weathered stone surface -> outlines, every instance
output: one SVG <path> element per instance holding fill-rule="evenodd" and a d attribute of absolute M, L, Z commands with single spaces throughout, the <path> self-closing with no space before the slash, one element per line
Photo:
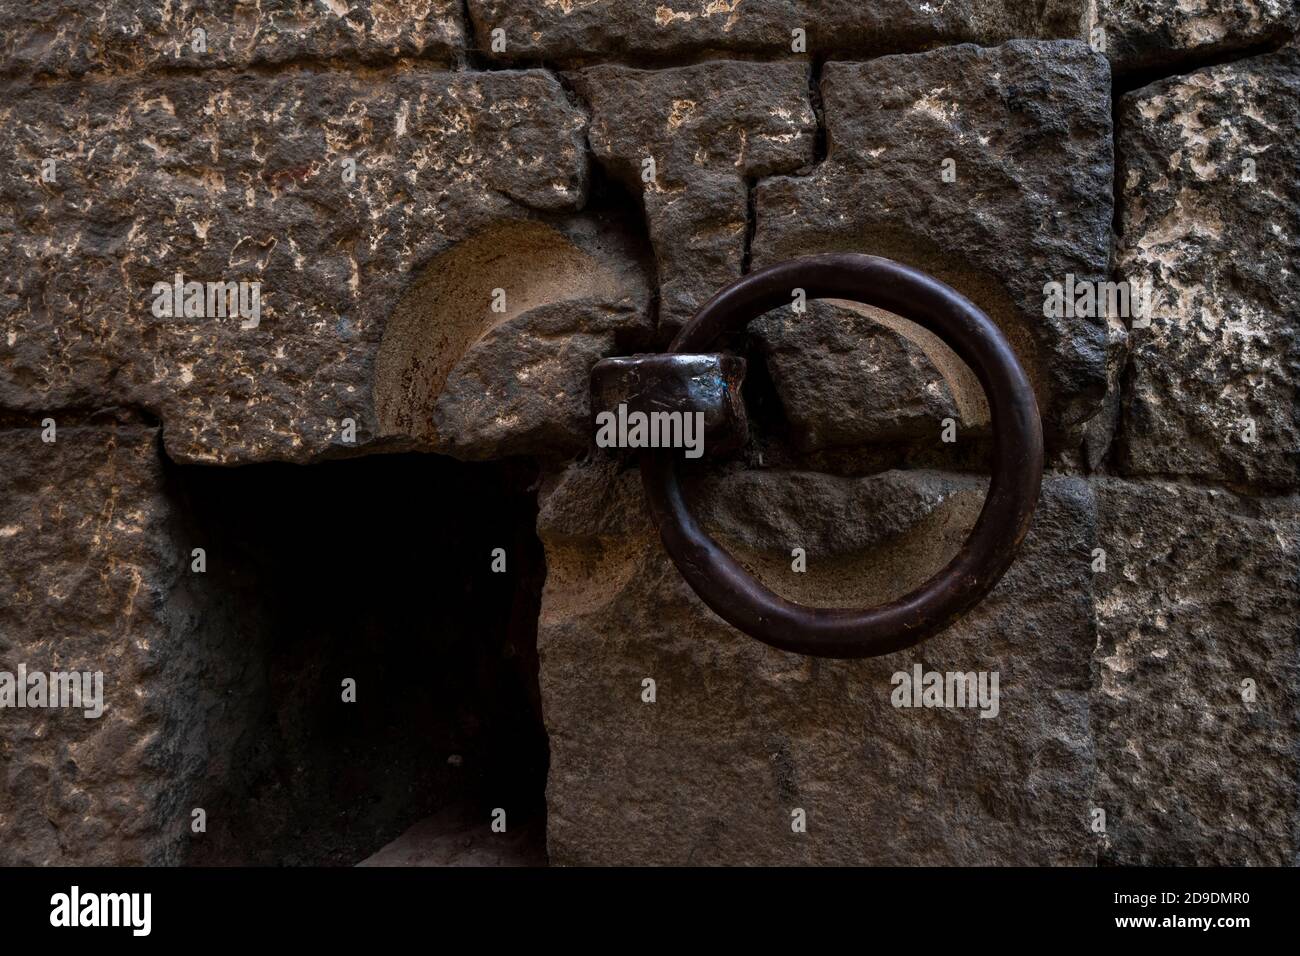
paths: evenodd
<path fill-rule="evenodd" d="M 811 301 L 802 315 L 788 307 L 757 320 L 749 326 L 764 356 L 794 442 L 805 450 L 927 435 L 939 436 L 944 417 L 971 424 L 987 421 L 987 406 L 959 411 L 953 395 L 979 394 L 978 387 L 951 388 L 926 351 L 934 354 L 954 378 L 966 369 L 930 335 L 919 345 L 900 334 L 888 314 L 866 307 L 828 301 Z"/>
<path fill-rule="evenodd" d="M 1300 254 L 1300 186 L 1295 173 L 1300 164 L 1300 52 L 1292 48 L 1278 54 L 1235 62 L 1155 84 L 1125 96 L 1119 107 L 1122 198 L 1117 269 L 1131 281 L 1151 282 L 1154 305 L 1149 327 L 1131 329 L 1130 381 L 1121 428 L 1121 466 L 1130 474 L 1191 476 L 1294 488 L 1300 452 L 1295 386 L 1300 375 L 1300 299 L 1293 273 Z"/>
<path fill-rule="evenodd" d="M 173 514 L 163 494 L 156 427 L 58 427 L 55 443 L 43 443 L 39 427 L 0 431 L 0 471 L 6 482 L 0 501 L 0 670 L 102 672 L 103 715 L 88 720 L 81 709 L 0 709 L 0 865 L 175 863 L 192 804 L 184 802 L 200 771 L 188 732 L 203 715 L 194 705 L 201 691 L 187 694 L 183 675 L 204 665 L 201 650 L 187 638 L 194 628 L 176 589 L 189 553 L 172 528 Z"/>
<path fill-rule="evenodd" d="M 653 157 L 657 171 L 655 182 L 661 189 L 684 185 L 705 172 L 727 172 L 735 176 L 764 176 L 796 168 L 811 159 L 815 120 L 808 97 L 806 64 L 800 63 L 757 63 L 722 61 L 664 70 L 641 70 L 613 65 L 597 66 L 571 74 L 576 88 L 592 107 L 589 136 L 594 154 L 639 191 L 642 187 L 642 161 Z"/>
<path fill-rule="evenodd" d="M 356 451 L 380 435 L 370 388 L 381 329 L 418 269 L 453 243 L 507 222 L 579 207 L 587 194 L 584 118 L 551 75 L 534 71 L 479 74 L 413 73 L 393 75 L 380 85 L 358 76 L 297 73 L 277 76 L 187 77 L 42 88 L 0 108 L 0 249 L 7 263 L 0 300 L 0 407 L 36 412 L 71 406 L 134 405 L 162 418 L 167 452 L 178 460 L 228 463 L 271 459 L 304 460 Z M 181 272 L 188 281 L 261 281 L 261 318 L 255 329 L 234 318 L 155 318 L 153 286 Z M 383 431 L 386 442 L 420 445 L 425 433 Z M 41 180 L 44 158 L 56 159 L 54 182 Z M 344 444 L 345 418 L 356 422 L 356 445 Z M 460 306 L 477 317 L 487 301 L 464 300 Z M 344 178 L 346 159 L 356 159 L 355 181 Z"/>
<path fill-rule="evenodd" d="M 887 0 L 865 4 L 851 0 L 593 0 L 469 0 L 469 13 L 484 54 L 505 62 L 544 60 L 568 64 L 626 58 L 640 61 L 728 52 L 780 57 L 797 53 L 792 30 L 804 29 L 807 53 L 855 52 L 859 54 L 904 51 L 967 41 L 994 43 L 1018 37 L 1079 37 L 1083 6 L 1076 0 L 957 0 L 936 4 L 915 0 Z M 505 50 L 491 50 L 492 30 L 504 30 Z"/>
<path fill-rule="evenodd" d="M 1098 764 L 1097 806 L 1107 812 L 1103 861 L 1123 865 L 1293 865 L 1299 862 L 1300 804 L 1300 709 L 1297 621 L 1300 616 L 1300 507 L 1298 499 L 1247 499 L 1221 491 L 1163 482 L 1109 480 L 1096 481 L 1100 545 L 1106 549 L 1106 570 L 1096 576 L 1099 639 L 1092 709 Z M 1254 700 L 1243 699 L 1244 681 L 1253 681 Z"/>
<path fill-rule="evenodd" d="M 677 329 L 718 289 L 741 275 L 748 218 L 746 179 L 793 171 L 812 162 L 816 119 L 808 96 L 807 65 L 800 63 L 749 63 L 723 61 L 658 71 L 636 70 L 618 66 L 598 66 L 572 74 L 574 86 L 591 107 L 589 138 L 594 155 L 636 194 L 644 194 L 646 215 L 657 260 L 661 288 L 660 325 L 663 336 Z M 653 182 L 643 179 L 646 160 L 654 160 Z"/>
<path fill-rule="evenodd" d="M 1298 11 L 1292 0 L 1098 0 L 1088 7 L 1087 31 L 1103 30 L 1106 53 L 1116 72 L 1169 67 L 1198 58 L 1225 54 L 1264 43 L 1280 41 L 1296 32 Z"/>
<path fill-rule="evenodd" d="M 660 282 L 659 315 L 664 338 L 680 329 L 713 294 L 742 273 L 748 224 L 747 219 L 748 188 L 743 180 L 731 174 L 700 173 L 679 189 L 661 192 L 648 188 L 644 194 L 645 215 L 659 264 Z"/>
<path fill-rule="evenodd" d="M 551 742 L 547 847 L 553 864 L 863 864 L 1088 863 L 1096 857 L 1087 819 L 1093 771 L 1087 700 L 1095 637 L 1088 556 L 1095 540 L 1091 492 L 1079 479 L 1050 478 L 1023 553 L 989 598 L 957 626 L 913 651 L 864 662 L 817 660 L 775 651 L 723 624 L 694 596 L 663 552 L 645 514 L 638 474 L 600 461 L 571 466 L 544 495 L 539 522 L 548 568 L 539 629 L 543 705 Z M 854 481 L 806 473 L 736 472 L 690 488 L 704 522 L 774 589 L 805 603 L 864 605 L 901 593 L 927 577 L 954 554 L 982 499 L 981 481 L 933 472 L 897 472 Z M 995 719 L 981 719 L 975 710 L 895 709 L 890 675 L 916 663 L 933 670 L 998 671 L 1001 709 Z M 791 573 L 790 551 L 807 548 L 808 572 Z M 792 833 L 791 811 L 806 810 L 808 833 Z M 641 700 L 646 677 L 656 681 L 656 703 Z"/>
<path fill-rule="evenodd" d="M 907 56 L 888 56 L 866 63 L 828 63 L 822 85 L 829 155 L 810 177 L 775 177 L 757 185 L 754 266 L 821 251 L 851 250 L 887 256 L 929 272 L 973 299 L 1007 333 L 1034 385 L 1049 439 L 1093 416 L 1105 392 L 1107 336 L 1105 319 L 1044 317 L 1044 284 L 1074 275 L 1078 280 L 1105 280 L 1110 257 L 1112 147 L 1107 63 L 1078 42 L 1014 42 L 990 50 L 967 45 Z M 943 182 L 943 159 L 955 160 L 956 181 Z"/>
<path fill-rule="evenodd" d="M 162 4 L 132 0 L 104 4 L 86 0 L 5 0 L 0 9 L 5 28 L 0 34 L 0 74 L 80 75 L 90 72 L 127 72 L 163 67 L 234 67 L 336 57 L 367 61 L 399 57 L 423 57 L 448 65 L 464 44 L 464 29 L 457 0 L 332 0 L 326 4 L 303 0 L 183 0 Z M 201 43 L 194 31 L 202 29 Z"/>

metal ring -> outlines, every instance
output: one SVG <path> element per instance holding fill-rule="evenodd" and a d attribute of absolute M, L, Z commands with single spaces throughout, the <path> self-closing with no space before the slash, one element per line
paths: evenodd
<path fill-rule="evenodd" d="M 828 254 L 784 262 L 753 272 L 718 292 L 674 338 L 668 352 L 704 352 L 724 332 L 741 330 L 755 317 L 790 302 L 794 290 L 802 287 L 807 298 L 839 298 L 878 307 L 918 323 L 940 337 L 974 371 L 988 399 L 994 438 L 993 471 L 985 502 L 971 533 L 955 557 L 927 582 L 894 601 L 869 609 L 814 608 L 789 602 L 760 584 L 701 528 L 684 501 L 675 453 L 662 449 L 642 452 L 640 461 L 645 492 L 665 549 L 691 587 L 710 608 L 734 627 L 776 648 L 819 657 L 858 658 L 882 655 L 907 648 L 946 628 L 982 600 L 1008 568 L 1029 527 L 1040 489 L 1043 455 L 1041 423 L 1033 390 L 1006 337 L 980 309 L 952 288 L 921 272 L 884 258 L 857 254 Z"/>

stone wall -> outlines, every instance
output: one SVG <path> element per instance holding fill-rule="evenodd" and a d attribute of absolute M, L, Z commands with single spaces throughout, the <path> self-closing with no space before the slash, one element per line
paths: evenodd
<path fill-rule="evenodd" d="M 401 814 L 445 811 L 460 754 L 535 704 L 502 705 L 493 685 L 536 682 L 549 743 L 546 842 L 551 863 L 1294 864 L 1300 857 L 1300 584 L 1297 413 L 1300 70 L 1296 5 L 1285 0 L 961 0 L 953 3 L 653 0 L 300 0 L 93 4 L 80 0 L 0 3 L 0 483 L 0 670 L 104 670 L 106 714 L 0 709 L 0 863 L 348 862 L 378 848 Z M 881 254 L 927 270 L 979 304 L 1015 345 L 1043 412 L 1049 470 L 1025 550 L 989 598 L 956 626 L 909 652 L 853 663 L 779 653 L 729 628 L 694 596 L 658 544 L 631 461 L 591 447 L 586 377 L 597 359 L 663 346 L 716 290 L 754 268 L 830 249 Z M 708 525 L 767 585 L 804 604 L 875 604 L 916 586 L 953 556 L 980 507 L 989 459 L 988 409 L 973 376 L 943 343 L 902 318 L 850 302 L 772 311 L 730 345 L 750 358 L 751 443 L 737 460 L 693 469 L 689 495 Z M 288 625 L 283 601 L 259 526 L 219 507 L 233 466 L 301 466 L 400 452 L 491 464 L 392 464 L 431 477 L 428 490 L 374 472 L 362 514 L 438 539 L 453 635 L 419 666 L 476 668 L 483 685 L 448 704 L 394 709 L 349 732 L 365 773 L 353 778 L 318 744 L 312 708 L 270 704 L 288 679 L 320 696 L 351 658 L 343 622 L 320 647 Z M 893 675 L 913 669 L 998 674 L 998 712 L 893 707 Z M 1044 312 L 1044 285 L 1133 280 L 1154 290 L 1150 317 Z M 256 315 L 168 315 L 173 282 L 260 283 Z M 291 849 L 314 799 L 366 802 L 380 786 L 403 794 Z M 410 585 L 398 607 L 343 619 L 375 636 L 429 623 Z M 195 540 L 226 540 L 242 562 L 197 578 L 189 563 Z M 328 507 L 351 483 L 276 477 L 277 491 Z M 189 814 L 201 802 L 226 810 L 226 828 L 196 847 Z M 378 607 L 403 574 L 386 564 L 360 591 Z M 312 549 L 374 547 L 372 537 L 311 532 Z M 371 745 L 398 724 L 438 754 Z M 260 786 L 263 829 L 250 836 L 236 810 Z M 500 541 L 510 554 L 509 581 L 493 585 L 485 556 Z M 465 643 L 489 604 L 492 638 Z M 400 668 L 373 659 L 374 681 L 400 681 Z"/>

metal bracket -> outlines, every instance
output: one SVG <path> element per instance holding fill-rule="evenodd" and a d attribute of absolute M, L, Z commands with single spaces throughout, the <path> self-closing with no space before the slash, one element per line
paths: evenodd
<path fill-rule="evenodd" d="M 591 375 L 591 404 L 594 424 L 599 430 L 602 414 L 612 414 L 617 418 L 636 413 L 648 415 L 702 415 L 703 447 L 710 455 L 726 454 L 744 446 L 748 433 L 747 418 L 741 392 L 747 362 L 742 357 L 720 354 L 649 353 L 599 360 L 593 368 Z"/>

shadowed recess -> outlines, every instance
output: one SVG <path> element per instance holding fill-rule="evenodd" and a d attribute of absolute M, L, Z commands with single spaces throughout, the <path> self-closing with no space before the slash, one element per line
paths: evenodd
<path fill-rule="evenodd" d="M 204 761 L 196 801 L 207 813 L 208 831 L 187 839 L 191 864 L 355 864 L 430 814 L 488 826 L 493 808 L 506 808 L 511 837 L 528 828 L 540 834 L 548 751 L 538 695 L 535 635 L 543 565 L 535 532 L 534 473 L 525 463 L 467 464 L 436 456 L 402 455 L 302 466 L 276 464 L 230 469 L 173 466 L 169 473 L 193 539 L 207 543 L 207 574 L 190 576 L 188 612 L 198 616 L 195 638 L 216 649 L 202 673 L 194 673 L 195 706 L 208 712 L 208 738 L 192 741 L 190 759 Z M 506 572 L 492 572 L 493 549 L 505 549 Z M 356 702 L 343 701 L 343 682 L 355 680 Z"/>

